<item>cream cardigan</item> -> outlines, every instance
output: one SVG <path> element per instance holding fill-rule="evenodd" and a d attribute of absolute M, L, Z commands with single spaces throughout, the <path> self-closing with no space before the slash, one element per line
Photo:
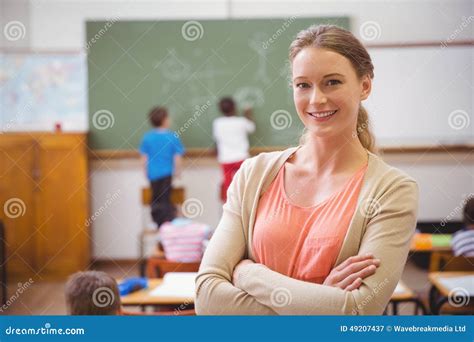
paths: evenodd
<path fill-rule="evenodd" d="M 368 151 L 368 165 L 359 197 L 356 210 L 336 261 L 336 266 L 351 256 L 372 252 L 381 262 L 374 275 L 365 278 L 359 289 L 349 292 L 338 288 L 297 280 L 273 271 L 261 264 L 245 265 L 241 276 L 236 284 L 232 283 L 233 269 L 243 258 L 253 259 L 252 248 L 252 235 L 259 198 L 275 178 L 278 171 L 297 148 L 291 148 L 284 151 L 264 153 L 245 161 L 235 176 L 228 193 L 228 200 L 224 207 L 222 218 L 205 252 L 196 282 L 196 294 L 195 307 L 198 314 L 219 315 L 373 315 L 382 314 L 403 272 L 416 222 L 418 203 L 418 187 L 414 180 L 401 171 L 388 165 L 377 156 Z"/>

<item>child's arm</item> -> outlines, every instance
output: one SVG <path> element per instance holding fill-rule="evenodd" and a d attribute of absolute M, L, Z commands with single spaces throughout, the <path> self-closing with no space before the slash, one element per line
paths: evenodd
<path fill-rule="evenodd" d="M 250 107 L 249 107 L 244 110 L 244 114 L 245 118 L 246 118 L 251 121 L 255 121 L 253 119 L 253 109 Z"/>
<path fill-rule="evenodd" d="M 176 154 L 174 158 L 175 170 L 175 176 L 180 179 L 182 172 L 183 159 L 182 155 L 178 154 Z"/>
<path fill-rule="evenodd" d="M 147 155 L 143 154 L 140 154 L 140 161 L 141 167 L 145 175 L 145 177 L 148 177 L 147 170 Z"/>
<path fill-rule="evenodd" d="M 147 168 L 148 158 L 147 152 L 148 150 L 148 145 L 146 137 L 146 135 L 141 142 L 139 147 L 140 157 L 140 161 L 141 167 L 144 173 L 146 178 L 148 178 Z"/>
<path fill-rule="evenodd" d="M 173 144 L 174 148 L 174 174 L 177 178 L 181 177 L 182 168 L 183 162 L 183 156 L 185 152 L 185 149 L 181 141 L 178 136 L 174 135 L 173 134 L 174 140 Z"/>
<path fill-rule="evenodd" d="M 246 127 L 247 125 L 247 133 L 252 133 L 254 132 L 256 128 L 255 123 L 253 117 L 253 109 L 251 108 L 246 108 L 244 111 L 244 115 L 245 117 L 248 121 Z"/>

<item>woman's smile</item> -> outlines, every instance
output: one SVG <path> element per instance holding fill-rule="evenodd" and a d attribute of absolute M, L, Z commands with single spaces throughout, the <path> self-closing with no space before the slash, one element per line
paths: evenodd
<path fill-rule="evenodd" d="M 329 120 L 339 111 L 337 110 L 334 110 L 330 111 L 323 111 L 311 112 L 307 112 L 308 115 L 312 117 L 315 121 L 320 122 L 324 122 Z"/>

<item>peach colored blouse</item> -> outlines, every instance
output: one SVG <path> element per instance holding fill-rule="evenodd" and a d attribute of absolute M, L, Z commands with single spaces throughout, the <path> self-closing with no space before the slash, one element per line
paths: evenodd
<path fill-rule="evenodd" d="M 295 279 L 321 284 L 329 274 L 335 263 L 355 210 L 359 194 L 367 166 L 366 164 L 354 174 L 341 190 L 335 193 L 321 203 L 311 207 L 301 207 L 291 204 L 284 188 L 284 180 L 285 168 L 283 164 L 275 179 L 259 201 L 255 224 L 252 244 L 256 262 L 264 265 L 272 270 Z"/>

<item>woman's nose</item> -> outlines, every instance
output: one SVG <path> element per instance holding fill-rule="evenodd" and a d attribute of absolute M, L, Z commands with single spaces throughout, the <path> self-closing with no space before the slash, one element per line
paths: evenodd
<path fill-rule="evenodd" d="M 323 104 L 327 102 L 327 99 L 324 93 L 319 90 L 315 88 L 314 88 L 313 92 L 312 92 L 310 100 L 310 104 L 314 104 L 316 105 Z"/>

